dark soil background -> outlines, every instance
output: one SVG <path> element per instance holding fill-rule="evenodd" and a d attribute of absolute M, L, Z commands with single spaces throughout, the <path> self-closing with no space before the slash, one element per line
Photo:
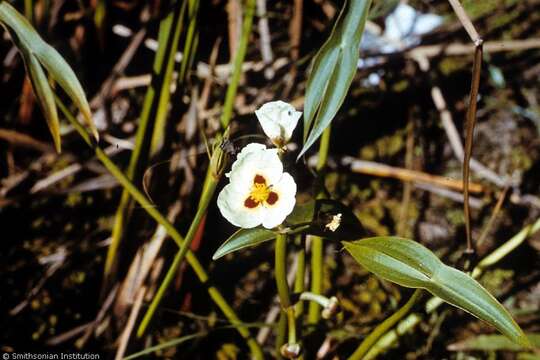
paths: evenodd
<path fill-rule="evenodd" d="M 104 282 L 104 265 L 121 188 L 67 122 L 62 122 L 62 154 L 56 154 L 45 122 L 25 74 L 24 64 L 5 31 L 0 40 L 0 272 L 0 350 L 22 352 L 85 351 L 113 358 L 135 296 L 113 291 L 127 282 L 135 256 L 155 236 L 156 225 L 139 205 L 134 206 L 112 280 Z M 351 206 L 370 236 L 399 234 L 417 240 L 431 249 L 448 264 L 460 267 L 466 238 L 461 194 L 434 185 L 352 172 L 350 159 L 361 159 L 461 181 L 461 160 L 455 156 L 432 96 L 433 87 L 439 87 L 462 141 L 471 78 L 472 50 L 458 55 L 443 52 L 450 44 L 472 45 L 446 1 L 407 1 L 408 6 L 422 13 L 440 15 L 442 24 L 420 36 L 414 44 L 389 52 L 376 45 L 364 45 L 360 57 L 375 60 L 359 69 L 345 101 L 332 125 L 330 152 L 325 185 L 331 196 Z M 496 175 L 495 181 L 472 168 L 471 181 L 482 185 L 482 192 L 473 193 L 473 238 L 477 240 L 489 224 L 487 235 L 477 246 L 480 259 L 540 217 L 540 1 L 477 0 L 462 2 L 484 40 L 504 42 L 506 51 L 487 51 L 484 57 L 473 157 Z M 75 70 L 92 104 L 104 148 L 121 145 L 112 158 L 122 169 L 127 167 L 131 150 L 124 148 L 122 140 L 133 142 L 148 82 L 128 82 L 151 74 L 155 52 L 147 46 L 148 40 L 157 39 L 160 19 L 168 12 L 167 1 L 34 0 L 34 23 L 43 38 L 57 49 Z M 181 234 L 185 234 L 194 215 L 208 163 L 202 134 L 211 139 L 217 132 L 228 79 L 216 70 L 227 67 L 237 34 L 234 22 L 243 1 L 202 1 L 198 15 L 198 48 L 186 81 L 172 93 L 165 145 L 148 161 L 146 190 L 158 209 L 172 218 Z M 302 109 L 310 59 L 329 35 L 342 1 L 302 0 L 301 35 L 290 30 L 294 2 L 268 1 L 267 8 L 273 61 L 265 67 L 261 59 L 261 39 L 256 15 L 245 61 L 252 66 L 243 73 L 230 135 L 238 147 L 247 142 L 243 135 L 262 134 L 253 112 L 265 102 L 281 99 Z M 343 310 L 339 318 L 304 329 L 305 358 L 342 359 L 350 355 L 370 330 L 396 310 L 413 292 L 368 275 L 336 242 L 328 241 L 325 248 L 325 294 L 339 297 Z M 245 343 L 223 317 L 188 267 L 182 267 L 143 339 L 132 336 L 125 355 L 165 341 L 200 332 L 207 333 L 197 339 L 144 356 L 191 359 L 249 358 Z M 255 335 L 260 330 L 268 312 L 276 306 L 271 241 L 212 262 L 211 255 L 235 229 L 223 219 L 214 202 L 207 216 L 204 234 L 194 249 L 216 285 Z M 534 359 L 535 353 L 452 350 L 452 344 L 496 331 L 464 312 L 445 306 L 427 316 L 420 304 L 414 309 L 425 316 L 419 326 L 404 335 L 380 359 Z M 540 331 L 540 235 L 534 234 L 486 273 L 480 281 L 510 310 L 526 333 Z M 148 289 L 142 309 L 146 309 L 178 247 L 166 237 L 144 283 Z M 308 169 L 318 150 L 315 145 L 305 159 L 290 169 L 299 184 L 299 199 L 312 193 L 313 177 Z M 187 110 L 201 99 L 206 80 L 197 69 L 197 63 L 209 64 L 213 47 L 217 47 L 216 67 L 205 104 L 199 105 L 195 118 Z M 376 10 L 370 19 L 373 28 L 385 31 L 385 21 L 399 3 L 375 1 Z M 117 74 L 113 68 L 137 32 L 144 28 L 146 35 L 125 67 Z M 411 54 L 429 45 L 439 45 L 441 50 L 429 58 L 429 71 L 422 71 Z M 263 344 L 268 358 L 276 357 L 273 334 Z M 507 191 L 494 223 L 488 224 L 502 191 Z M 512 40 L 537 40 L 527 48 L 511 49 Z M 106 12 L 103 22 L 95 21 L 96 9 L 102 4 Z M 302 129 L 296 129 L 293 142 L 301 145 Z M 24 13 L 23 0 L 11 3 Z M 112 88 L 102 90 L 107 79 L 112 79 Z M 274 77 L 264 77 L 267 69 L 274 69 Z M 185 30 L 178 49 L 183 50 Z M 118 35 L 127 28 L 132 35 Z M 134 181 L 141 187 L 142 176 Z"/>

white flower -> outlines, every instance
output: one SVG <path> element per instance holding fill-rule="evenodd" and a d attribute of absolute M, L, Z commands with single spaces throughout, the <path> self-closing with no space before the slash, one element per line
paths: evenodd
<path fill-rule="evenodd" d="M 331 230 L 329 231 L 335 232 L 339 227 L 341 223 L 342 214 L 341 213 L 337 213 L 339 214 L 334 215 L 331 221 L 325 225 L 325 228 Z"/>
<path fill-rule="evenodd" d="M 280 225 L 293 210 L 296 200 L 296 184 L 291 175 L 283 171 L 283 165 L 278 155 L 278 149 L 267 149 L 265 145 L 252 143 L 244 147 L 233 164 L 230 172 L 225 175 L 231 180 L 219 194 L 217 202 L 222 215 L 235 226 L 246 228 L 252 228 L 261 224 L 266 228 L 270 229 Z"/>
<path fill-rule="evenodd" d="M 255 111 L 255 113 L 262 127 L 264 132 L 272 141 L 276 146 L 281 147 L 285 145 L 290 139 L 295 128 L 296 128 L 298 121 L 302 114 L 302 112 L 298 111 L 291 105 L 282 101 L 274 101 L 264 104 L 262 107 Z"/>

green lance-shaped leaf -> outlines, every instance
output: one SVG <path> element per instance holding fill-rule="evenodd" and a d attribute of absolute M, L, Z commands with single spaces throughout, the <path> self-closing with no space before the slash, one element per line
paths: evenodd
<path fill-rule="evenodd" d="M 6 1 L 0 1 L 0 23 L 9 28 L 11 33 L 16 35 L 18 47 L 23 50 L 36 57 L 39 61 L 47 70 L 51 76 L 63 89 L 77 106 L 83 117 L 87 125 L 91 130 L 96 140 L 99 138 L 97 130 L 92 120 L 91 111 L 84 92 L 75 74 L 69 65 L 57 51 L 43 40 L 24 16 L 21 14 Z"/>
<path fill-rule="evenodd" d="M 214 254 L 212 258 L 214 261 L 228 254 L 244 248 L 254 246 L 266 241 L 271 240 L 276 238 L 276 234 L 273 231 L 262 228 L 254 228 L 250 229 L 241 229 L 236 232 L 223 243 Z"/>
<path fill-rule="evenodd" d="M 304 110 L 304 145 L 298 157 L 300 157 L 313 145 L 333 119 L 342 104 L 350 86 L 357 68 L 360 44 L 370 5 L 372 0 L 350 0 L 342 9 L 340 13 L 329 38 L 314 57 L 310 76 L 308 80 Z"/>
<path fill-rule="evenodd" d="M 443 264 L 432 252 L 420 244 L 412 240 L 396 237 L 374 237 L 351 242 L 343 242 L 346 249 L 356 260 L 369 271 L 382 278 L 406 287 L 425 289 L 448 303 L 466 311 L 492 325 L 511 340 L 518 344 L 527 347 L 531 346 L 527 338 L 508 312 L 494 297 L 469 275 Z"/>
<path fill-rule="evenodd" d="M 32 86 L 43 112 L 53 139 L 56 151 L 59 153 L 61 152 L 61 141 L 59 120 L 53 92 L 48 81 L 47 77 L 37 59 L 31 54 L 25 51 L 22 51 L 24 61 Z"/>

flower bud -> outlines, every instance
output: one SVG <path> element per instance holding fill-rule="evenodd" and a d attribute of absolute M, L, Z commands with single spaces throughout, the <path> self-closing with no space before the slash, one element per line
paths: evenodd
<path fill-rule="evenodd" d="M 296 343 L 286 343 L 281 347 L 280 352 L 283 357 L 287 359 L 295 359 L 299 357 L 302 351 L 300 344 Z"/>
<path fill-rule="evenodd" d="M 322 311 L 322 317 L 327 320 L 331 318 L 340 312 L 341 307 L 339 303 L 339 300 L 334 296 L 332 296 L 329 300 L 328 304 L 325 307 Z"/>
<path fill-rule="evenodd" d="M 226 146 L 229 142 L 228 137 L 228 129 L 223 138 L 218 138 L 215 143 L 213 147 L 211 156 L 210 161 L 210 168 L 213 175 L 216 179 L 220 179 L 229 163 L 230 155 L 226 150 Z"/>
<path fill-rule="evenodd" d="M 265 104 L 255 111 L 255 113 L 264 132 L 270 139 L 275 146 L 282 151 L 284 147 L 289 141 L 295 128 L 297 127 L 298 121 L 302 114 L 302 112 L 298 111 L 291 105 L 282 101 L 274 101 Z"/>

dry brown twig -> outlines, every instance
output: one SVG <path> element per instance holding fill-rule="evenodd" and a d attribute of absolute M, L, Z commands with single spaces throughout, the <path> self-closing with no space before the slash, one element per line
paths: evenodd
<path fill-rule="evenodd" d="M 86 327 L 84 333 L 75 343 L 76 349 L 82 349 L 90 338 L 93 332 L 105 318 L 105 317 L 115 298 L 118 290 L 118 285 L 115 285 L 111 290 L 106 298 L 97 314 L 95 319 Z"/>
<path fill-rule="evenodd" d="M 55 171 L 35 183 L 30 190 L 30 194 L 35 194 L 44 190 L 48 188 L 69 176 L 71 176 L 82 170 L 85 166 L 79 163 L 74 163 L 65 167 L 61 170 Z M 104 151 L 108 156 L 112 156 L 119 153 L 125 149 L 116 145 L 112 145 L 107 147 Z"/>
<path fill-rule="evenodd" d="M 419 46 L 405 51 L 405 55 L 410 58 L 415 59 L 418 57 L 425 57 L 430 58 L 443 55 L 448 56 L 456 56 L 474 54 L 476 46 L 469 44 L 454 43 L 452 44 L 443 44 Z M 483 50 L 487 53 L 493 53 L 511 51 L 521 51 L 538 48 L 540 47 L 540 39 L 536 38 L 530 38 L 532 39 L 516 40 L 494 41 L 488 41 L 483 43 Z"/>
<path fill-rule="evenodd" d="M 431 91 L 432 100 L 440 114 L 441 122 L 445 131 L 454 154 L 459 161 L 462 162 L 465 154 L 463 145 L 461 141 L 461 137 L 457 130 L 441 90 L 437 85 L 433 85 Z M 507 180 L 494 172 L 472 157 L 470 163 L 471 168 L 477 176 L 489 181 L 499 187 L 503 187 L 507 185 Z M 430 66 L 427 57 L 421 57 L 421 56 L 414 59 L 418 62 L 420 69 L 425 73 L 429 72 Z"/>
<path fill-rule="evenodd" d="M 273 60 L 273 54 L 271 46 L 271 39 L 268 20 L 266 6 L 266 0 L 257 0 L 256 4 L 257 6 L 257 16 L 259 17 L 258 26 L 260 38 L 261 55 L 264 63 L 266 67 L 264 71 L 265 78 L 271 80 L 274 76 L 275 72 L 270 65 Z"/>
<path fill-rule="evenodd" d="M 510 187 L 505 187 L 499 195 L 497 202 L 487 223 L 483 229 L 481 234 L 478 238 L 477 243 L 478 248 L 483 244 L 491 230 L 502 208 L 502 206 L 507 196 L 508 191 Z"/>
<path fill-rule="evenodd" d="M 470 163 L 474 137 L 474 130 L 476 122 L 477 103 L 480 81 L 481 69 L 483 53 L 483 41 L 461 4 L 458 0 L 449 0 L 450 4 L 469 36 L 475 47 L 472 74 L 471 87 L 469 99 L 469 105 L 466 116 L 466 127 L 465 148 L 463 162 L 463 180 L 465 185 L 463 190 L 464 198 L 464 212 L 467 243 L 466 254 L 473 255 L 475 250 L 472 238 L 470 207 L 469 202 L 469 181 Z M 471 261 L 466 261 L 466 267 L 471 267 Z"/>
<path fill-rule="evenodd" d="M 145 293 L 146 289 L 145 287 L 141 287 L 138 292 L 132 307 L 130 315 L 122 333 L 119 339 L 119 343 L 115 357 L 115 360 L 121 360 L 123 357 L 129 341 L 130 336 L 132 332 L 136 320 L 141 308 Z"/>
<path fill-rule="evenodd" d="M 425 183 L 461 191 L 464 187 L 463 181 L 426 173 L 418 171 L 390 166 L 376 162 L 360 160 L 349 157 L 343 157 L 342 164 L 350 166 L 353 172 L 383 177 L 395 178 L 403 181 Z M 470 184 L 471 191 L 476 192 L 481 192 L 484 190 L 482 185 L 477 183 Z"/>
<path fill-rule="evenodd" d="M 128 273 L 120 286 L 119 294 L 116 298 L 113 313 L 119 317 L 123 315 L 128 307 L 135 301 L 136 295 L 141 289 L 157 258 L 163 243 L 167 237 L 167 233 L 163 227 L 158 226 L 150 240 L 139 248 L 129 268 Z M 174 221 L 178 215 L 180 208 L 178 200 L 169 210 L 168 217 L 170 220 Z"/>
<path fill-rule="evenodd" d="M 297 64 L 300 54 L 299 50 L 302 32 L 303 4 L 303 0 L 294 0 L 293 12 L 289 27 L 291 65 L 283 93 L 284 93 L 284 98 L 289 98 L 297 75 Z"/>
<path fill-rule="evenodd" d="M 7 129 L 0 129 L 0 140 L 6 141 L 12 146 L 28 148 L 47 153 L 50 152 L 54 152 L 54 148 L 50 144 L 37 140 L 30 136 L 13 130 Z"/>

